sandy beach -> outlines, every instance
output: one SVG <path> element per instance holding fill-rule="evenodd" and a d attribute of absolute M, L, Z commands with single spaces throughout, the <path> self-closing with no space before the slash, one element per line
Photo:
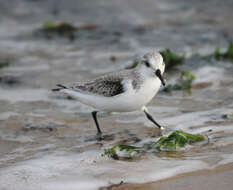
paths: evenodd
<path fill-rule="evenodd" d="M 155 182 L 148 183 L 142 184 L 132 184 L 114 185 L 110 187 L 106 188 L 102 188 L 99 190 L 187 190 L 185 189 L 194 190 L 231 190 L 233 186 L 233 163 L 229 164 L 227 164 L 217 168 L 213 169 L 195 171 L 195 172 L 186 173 L 173 177 Z"/>

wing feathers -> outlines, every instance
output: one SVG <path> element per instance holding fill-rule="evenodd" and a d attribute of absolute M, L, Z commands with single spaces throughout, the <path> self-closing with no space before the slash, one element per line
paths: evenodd
<path fill-rule="evenodd" d="M 86 83 L 82 85 L 77 85 L 72 87 L 73 90 L 76 90 L 88 93 L 99 95 L 107 97 L 110 97 L 115 96 L 124 92 L 124 88 L 122 83 L 120 79 L 118 80 L 113 80 L 115 81 L 109 80 L 102 80 L 98 79 L 92 82 Z"/>

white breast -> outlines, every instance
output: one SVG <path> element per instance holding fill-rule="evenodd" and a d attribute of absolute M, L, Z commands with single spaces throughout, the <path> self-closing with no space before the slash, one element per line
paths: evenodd
<path fill-rule="evenodd" d="M 105 102 L 104 107 L 101 108 L 105 111 L 114 112 L 128 112 L 132 111 L 139 110 L 144 106 L 148 104 L 158 91 L 160 87 L 161 83 L 157 78 L 152 78 L 143 82 L 142 86 L 138 89 L 133 89 L 132 85 L 128 88 L 126 92 L 120 95 L 113 97 L 108 98 L 108 100 L 102 100 Z"/>
<path fill-rule="evenodd" d="M 140 109 L 144 106 L 148 104 L 157 93 L 160 87 L 161 83 L 157 78 L 150 78 L 143 82 L 143 83 L 140 89 L 136 90 L 132 96 L 131 95 L 130 101 L 135 107 L 135 109 Z"/>

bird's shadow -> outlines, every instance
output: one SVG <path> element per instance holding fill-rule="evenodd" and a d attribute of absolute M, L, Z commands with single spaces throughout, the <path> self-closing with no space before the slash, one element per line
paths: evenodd
<path fill-rule="evenodd" d="M 106 142 L 117 141 L 124 144 L 128 142 L 136 143 L 141 141 L 141 139 L 134 134 L 130 133 L 130 131 L 129 130 L 125 130 L 122 132 L 117 132 L 109 134 L 96 135 L 92 135 L 85 138 L 85 142 Z"/>

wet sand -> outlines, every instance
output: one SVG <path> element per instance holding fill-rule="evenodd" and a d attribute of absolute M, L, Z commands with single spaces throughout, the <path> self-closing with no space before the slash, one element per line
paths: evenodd
<path fill-rule="evenodd" d="M 213 54 L 218 47 L 222 53 L 233 39 L 232 0 L 183 1 L 177 0 L 145 0 L 141 1 L 125 0 L 101 0 L 97 1 L 87 0 L 36 0 L 6 1 L 0 0 L 0 156 L 0 190 L 94 190 L 116 184 L 122 181 L 126 183 L 118 188 L 125 189 L 185 189 L 189 188 L 208 189 L 226 189 L 232 177 L 232 165 L 214 169 L 228 163 L 233 163 L 233 63 L 229 60 L 217 60 L 213 57 L 207 58 L 209 54 Z M 99 113 L 99 121 L 103 132 L 107 138 L 102 142 L 96 141 L 96 130 L 91 114 L 93 109 L 69 97 L 50 92 L 58 84 L 72 85 L 77 82 L 87 81 L 108 72 L 117 71 L 132 65 L 133 59 L 153 49 L 159 51 L 168 49 L 179 55 L 185 55 L 185 62 L 170 69 L 166 69 L 165 77 L 168 85 L 174 85 L 178 82 L 183 71 L 189 72 L 196 77 L 191 91 L 177 90 L 166 92 L 162 89 L 150 103 L 148 108 L 157 121 L 166 128 L 163 135 L 168 135 L 175 130 L 182 130 L 190 133 L 208 135 L 209 143 L 199 144 L 174 152 L 148 153 L 134 160 L 114 160 L 102 155 L 106 149 L 116 144 L 125 144 L 141 147 L 157 140 L 160 134 L 157 128 L 145 118 L 145 114 L 140 111 L 110 115 Z M 76 30 L 68 35 L 45 33 L 48 23 L 56 24 L 61 22 L 70 23 Z M 214 170 L 199 171 L 210 167 Z M 192 171 L 198 172 L 186 174 Z"/>
<path fill-rule="evenodd" d="M 107 189 L 108 190 L 163 190 L 187 190 L 185 189 L 194 190 L 220 190 L 218 189 L 225 190 L 231 190 L 233 186 L 233 163 L 229 164 L 227 164 L 217 168 L 213 169 L 203 170 L 192 172 L 186 173 L 173 177 L 155 182 L 148 183 L 142 184 L 128 184 L 118 185 L 107 188 L 102 188 L 101 190 Z"/>

